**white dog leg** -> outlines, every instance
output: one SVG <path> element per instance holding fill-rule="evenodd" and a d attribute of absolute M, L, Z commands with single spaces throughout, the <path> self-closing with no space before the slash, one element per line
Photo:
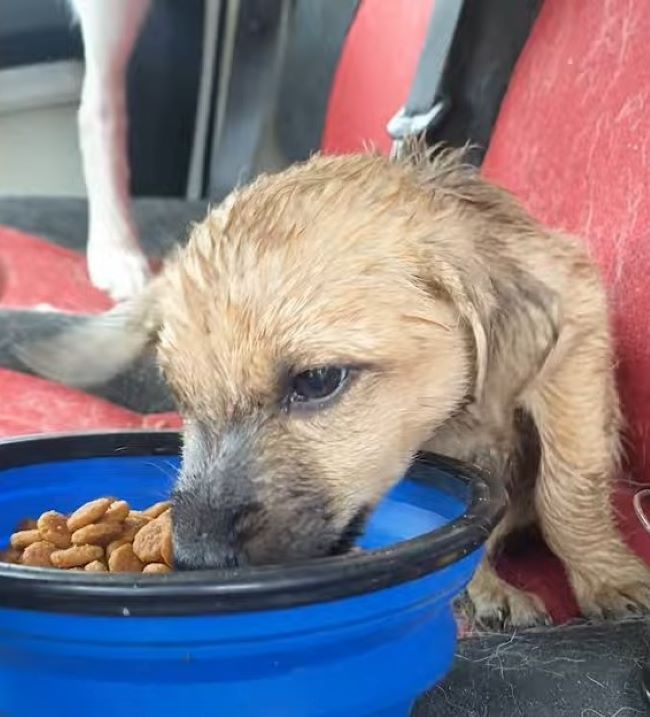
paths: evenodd
<path fill-rule="evenodd" d="M 94 285 L 106 291 L 116 300 L 129 298 L 142 289 L 149 275 L 149 265 L 139 245 L 131 211 L 129 192 L 129 166 L 127 148 L 127 121 L 125 80 L 127 65 L 151 0 L 70 0 L 80 21 L 85 51 L 86 65 L 79 116 L 80 143 L 89 204 L 89 229 L 87 255 L 89 274 Z"/>

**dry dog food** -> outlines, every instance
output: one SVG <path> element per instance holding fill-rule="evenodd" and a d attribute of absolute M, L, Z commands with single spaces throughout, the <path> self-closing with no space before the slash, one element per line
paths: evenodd
<path fill-rule="evenodd" d="M 173 566 L 171 508 L 169 502 L 159 502 L 143 511 L 132 510 L 126 501 L 109 498 L 100 498 L 83 505 L 68 516 L 55 511 L 47 511 L 36 520 L 29 519 L 22 522 L 10 539 L 10 547 L 0 555 L 0 561 L 20 565 L 92 572 L 140 572 L 158 574 L 170 572 Z"/>

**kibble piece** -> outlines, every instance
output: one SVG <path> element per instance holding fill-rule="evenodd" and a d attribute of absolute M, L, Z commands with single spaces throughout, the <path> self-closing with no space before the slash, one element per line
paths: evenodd
<path fill-rule="evenodd" d="M 24 531 L 29 530 L 35 529 L 38 527 L 37 520 L 29 518 L 21 521 L 16 528 L 16 532 Z"/>
<path fill-rule="evenodd" d="M 20 531 L 13 534 L 10 540 L 11 547 L 18 549 L 23 549 L 36 542 L 42 540 L 39 529 L 32 529 L 30 530 Z"/>
<path fill-rule="evenodd" d="M 10 547 L 0 553 L 0 562 L 11 564 L 19 564 L 22 554 L 21 550 Z"/>
<path fill-rule="evenodd" d="M 31 544 L 24 551 L 20 561 L 23 565 L 35 567 L 52 567 L 51 555 L 58 547 L 50 542 L 42 540 Z"/>
<path fill-rule="evenodd" d="M 131 510 L 129 514 L 129 519 L 138 522 L 142 526 L 150 522 L 152 519 L 148 516 L 143 511 Z"/>
<path fill-rule="evenodd" d="M 131 544 L 127 543 L 112 551 L 108 564 L 110 572 L 141 572 L 144 566 L 135 553 Z"/>
<path fill-rule="evenodd" d="M 94 545 L 81 545 L 71 547 L 66 549 L 54 551 L 50 557 L 52 564 L 56 567 L 66 569 L 78 567 L 83 567 L 92 561 L 101 559 L 104 552 L 102 547 Z"/>
<path fill-rule="evenodd" d="M 38 520 L 23 520 L 11 538 L 11 546 L 0 552 L 0 562 L 39 567 L 54 567 L 70 571 L 103 572 L 145 572 L 151 574 L 165 574 L 173 571 L 172 517 L 171 501 L 160 501 L 141 511 L 131 509 L 128 502 L 111 497 L 104 497 L 84 504 L 68 517 L 54 510 L 43 513 Z"/>
<path fill-rule="evenodd" d="M 171 516 L 164 512 L 163 514 L 140 529 L 135 537 L 133 544 L 134 553 L 145 563 L 149 563 L 164 562 L 162 551 L 165 540 L 168 532 L 171 533 Z"/>
<path fill-rule="evenodd" d="M 85 504 L 78 509 L 68 518 L 67 525 L 68 529 L 73 533 L 79 529 L 96 522 L 104 516 L 113 501 L 111 498 L 101 498 Z"/>
<path fill-rule="evenodd" d="M 94 560 L 86 565 L 84 569 L 87 572 L 107 572 L 108 569 L 105 563 L 101 560 Z"/>
<path fill-rule="evenodd" d="M 155 504 L 143 511 L 143 514 L 151 519 L 155 519 L 168 510 L 171 506 L 170 501 L 163 501 Z"/>
<path fill-rule="evenodd" d="M 169 524 L 169 529 L 166 529 L 163 537 L 161 551 L 161 555 L 165 564 L 170 568 L 174 568 L 173 557 L 173 547 L 172 536 L 171 521 Z"/>
<path fill-rule="evenodd" d="M 106 546 L 121 535 L 122 531 L 122 524 L 115 522 L 109 522 L 105 523 L 101 522 L 88 525 L 75 531 L 72 535 L 72 543 L 75 545 L 84 545 L 88 544 L 93 545 Z"/>
<path fill-rule="evenodd" d="M 132 543 L 133 537 L 129 537 L 124 535 L 108 544 L 106 548 L 106 555 L 108 559 L 115 550 L 123 545 Z"/>
<path fill-rule="evenodd" d="M 112 503 L 102 518 L 101 517 L 102 522 L 123 522 L 128 517 L 130 510 L 130 505 L 125 501 L 119 500 Z"/>
<path fill-rule="evenodd" d="M 128 542 L 132 542 L 138 532 L 148 521 L 143 520 L 129 516 L 121 525 L 123 527 L 119 537 L 120 539 L 124 538 Z"/>
<path fill-rule="evenodd" d="M 138 532 L 144 525 L 141 521 L 128 517 L 122 525 L 122 531 L 120 535 L 120 539 L 124 538 L 123 539 L 128 542 L 132 542 Z"/>
<path fill-rule="evenodd" d="M 43 539 L 53 544 L 60 549 L 69 547 L 71 543 L 71 536 L 67 524 L 67 520 L 64 515 L 55 511 L 49 511 L 42 514 L 37 523 L 37 527 Z"/>

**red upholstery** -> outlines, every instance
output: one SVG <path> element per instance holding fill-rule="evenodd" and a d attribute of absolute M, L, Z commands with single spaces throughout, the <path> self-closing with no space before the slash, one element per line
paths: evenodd
<path fill-rule="evenodd" d="M 344 46 L 331 93 L 321 150 L 328 153 L 341 153 L 359 151 L 369 143 L 384 151 L 388 151 L 391 143 L 385 129 L 387 122 L 405 102 L 424 42 L 429 20 L 434 4 L 433 0 L 362 0 Z"/>
<path fill-rule="evenodd" d="M 650 237 L 650 15 L 642 3 L 595 0 L 546 0 L 512 79 L 484 167 L 485 174 L 512 190 L 545 223 L 583 236 L 602 267 L 610 292 L 619 363 L 620 386 L 629 427 L 627 446 L 631 477 L 639 481 L 650 482 L 650 466 L 647 459 L 650 442 Z M 650 561 L 650 535 L 639 529 L 630 504 L 630 492 L 622 485 L 616 502 L 628 541 Z"/>
<path fill-rule="evenodd" d="M 159 429 L 180 427 L 180 421 L 176 414 L 168 413 L 143 416 L 82 392 L 73 390 L 58 384 L 0 368 L 0 390 L 2 394 L 2 410 L 0 414 L 0 436 L 13 436 L 26 434 L 89 431 L 96 429 L 138 429 L 142 428 Z"/>
<path fill-rule="evenodd" d="M 514 75 L 485 164 L 485 173 L 514 191 L 540 220 L 583 236 L 604 269 L 611 295 L 620 359 L 620 383 L 630 424 L 630 453 L 636 478 L 650 480 L 646 456 L 650 439 L 650 292 L 648 281 L 650 262 L 650 15 L 643 3 L 600 0 L 547 0 Z"/>
<path fill-rule="evenodd" d="M 176 428 L 181 424 L 176 414 L 155 414 L 144 416 L 81 392 L 33 377 L 6 370 L 0 370 L 0 394 L 2 398 L 2 409 L 0 413 L 0 437 L 47 432 L 83 431 L 96 429 L 141 428 Z M 38 238 L 5 228 L 0 228 L 0 305 L 4 308 L 33 308 L 41 304 L 47 304 L 58 309 L 90 313 L 103 311 L 111 306 L 106 296 L 92 287 L 87 280 L 84 257 Z"/>
<path fill-rule="evenodd" d="M 110 308 L 111 303 L 107 296 L 90 285 L 87 277 L 85 258 L 79 254 L 38 238 L 8 228 L 0 227 L 0 305 L 4 308 L 33 308 L 41 304 L 47 304 L 57 309 L 76 312 L 97 313 Z"/>

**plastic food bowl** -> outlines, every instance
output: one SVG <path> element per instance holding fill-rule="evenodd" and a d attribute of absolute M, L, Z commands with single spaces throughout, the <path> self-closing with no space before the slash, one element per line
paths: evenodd
<path fill-rule="evenodd" d="M 377 509 L 360 544 L 365 552 L 288 566 L 134 576 L 94 574 L 0 565 L 0 714 L 21 716 L 89 714 L 98 717 L 124 715 L 215 717 L 407 717 L 417 696 L 440 680 L 451 667 L 457 639 L 451 603 L 468 582 L 482 554 L 481 545 L 500 516 L 504 497 L 497 481 L 446 459 L 423 455 Z M 167 495 L 178 467 L 179 439 L 175 433 L 113 433 L 24 439 L 0 444 L 0 539 L 5 545 L 17 522 L 52 508 L 67 513 L 84 501 L 111 494 L 142 508 Z"/>

